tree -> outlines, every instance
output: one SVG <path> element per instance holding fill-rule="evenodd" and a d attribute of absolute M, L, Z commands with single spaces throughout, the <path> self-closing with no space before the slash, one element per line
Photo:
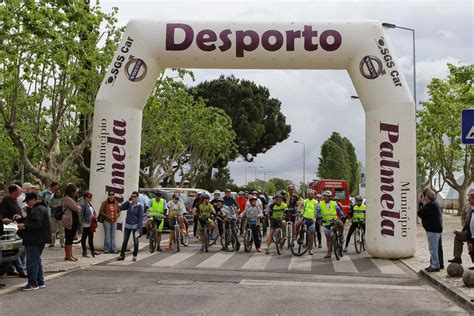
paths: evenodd
<path fill-rule="evenodd" d="M 359 166 L 353 145 L 346 137 L 342 138 L 340 134 L 334 131 L 331 136 L 321 145 L 321 156 L 319 160 L 318 172 L 317 173 L 320 178 L 327 179 L 343 179 L 347 180 L 351 193 L 357 193 L 360 180 Z"/>
<path fill-rule="evenodd" d="M 60 180 L 62 176 L 78 163 L 83 164 L 81 152 L 90 145 L 90 128 L 84 130 L 83 136 L 78 138 L 78 127 L 86 121 L 85 125 L 90 127 L 94 101 L 102 79 L 113 55 L 122 31 L 114 26 L 116 9 L 110 14 L 103 13 L 98 6 L 89 6 L 88 1 L 71 1 L 9 1 L 1 6 L 2 16 L 0 51 L 0 78 L 2 82 L 2 89 L 0 93 L 0 120 L 19 155 L 19 159 L 27 171 L 45 181 Z M 99 40 L 103 40 L 103 45 L 97 46 Z M 99 29 L 105 30 L 102 34 Z"/>
<path fill-rule="evenodd" d="M 208 106 L 222 109 L 232 118 L 232 127 L 236 134 L 236 142 L 239 154 L 248 161 L 252 161 L 251 157 L 260 153 L 264 153 L 276 144 L 288 138 L 291 128 L 286 122 L 285 116 L 280 112 L 281 106 L 281 102 L 274 98 L 270 98 L 270 93 L 268 89 L 262 86 L 257 86 L 253 81 L 237 79 L 233 76 L 225 77 L 221 75 L 218 79 L 201 83 L 193 89 L 196 98 L 203 98 Z M 234 159 L 236 155 L 228 158 Z"/>
<path fill-rule="evenodd" d="M 440 172 L 448 185 L 458 192 L 459 212 L 465 202 L 465 193 L 470 184 L 474 182 L 474 145 L 465 146 L 461 144 L 461 113 L 463 109 L 471 108 L 474 103 L 474 65 L 462 66 L 457 67 L 448 63 L 449 75 L 445 80 L 434 78 L 428 86 L 429 101 L 421 102 L 424 108 L 418 111 L 419 123 L 417 128 L 418 136 L 418 148 L 424 163 L 424 169 L 429 171 L 429 173 Z M 462 182 L 458 182 L 455 175 L 458 171 L 464 175 Z"/>
<path fill-rule="evenodd" d="M 230 119 L 223 110 L 206 106 L 201 99 L 195 100 L 181 80 L 187 75 L 193 76 L 191 72 L 179 70 L 177 79 L 163 75 L 157 82 L 144 110 L 142 131 L 143 137 L 141 152 L 141 174 L 147 187 L 153 187 L 167 179 L 171 185 L 175 186 L 175 178 L 178 174 L 182 183 L 188 182 L 192 188 L 200 178 L 205 176 L 210 167 L 218 160 L 225 160 L 236 152 L 234 142 L 235 134 L 232 129 Z"/>

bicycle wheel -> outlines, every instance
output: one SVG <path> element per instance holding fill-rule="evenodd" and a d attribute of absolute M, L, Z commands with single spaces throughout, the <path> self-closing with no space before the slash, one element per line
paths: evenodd
<path fill-rule="evenodd" d="M 220 243 L 222 247 L 222 248 L 227 250 L 227 230 L 229 230 L 224 227 L 223 236 L 221 236 Z"/>
<path fill-rule="evenodd" d="M 361 228 L 361 242 L 363 251 L 367 250 L 366 249 L 365 233 L 365 229 L 363 228 Z"/>
<path fill-rule="evenodd" d="M 358 254 L 360 254 L 362 250 L 362 244 L 361 233 L 361 229 L 358 227 L 356 227 L 354 234 L 354 243 L 355 249 Z"/>
<path fill-rule="evenodd" d="M 293 224 L 292 222 L 288 222 L 287 225 L 287 249 L 289 249 L 291 245 L 290 244 L 292 239 L 293 233 Z"/>
<path fill-rule="evenodd" d="M 149 249 L 150 253 L 153 253 L 155 251 L 156 247 L 156 233 L 153 228 L 149 235 Z"/>
<path fill-rule="evenodd" d="M 333 230 L 332 239 L 333 250 L 336 258 L 338 260 L 340 260 L 339 245 L 339 235 L 337 231 L 338 230 Z"/>
<path fill-rule="evenodd" d="M 208 252 L 209 244 L 209 240 L 210 236 L 209 229 L 208 225 L 206 225 L 204 231 L 204 246 L 205 252 Z"/>
<path fill-rule="evenodd" d="M 178 253 L 180 250 L 180 235 L 179 226 L 177 225 L 175 225 L 174 234 L 174 241 L 176 245 L 176 249 Z"/>
<path fill-rule="evenodd" d="M 180 234 L 180 240 L 182 245 L 186 247 L 189 245 L 189 233 L 187 231 L 184 233 Z"/>
<path fill-rule="evenodd" d="M 212 234 L 212 238 L 208 239 L 209 246 L 211 246 L 217 243 L 217 239 L 218 240 L 220 236 L 219 231 L 217 225 L 216 226 Z M 211 237 L 211 233 L 210 235 L 209 233 L 209 237 Z M 210 233 L 210 231 L 208 232 Z"/>
<path fill-rule="evenodd" d="M 300 231 L 298 234 L 296 241 L 292 242 L 291 245 L 290 249 L 291 253 L 295 256 L 301 256 L 305 254 L 308 251 L 310 243 L 309 240 L 310 237 L 304 226 L 302 226 Z"/>
<path fill-rule="evenodd" d="M 280 240 L 281 238 L 282 240 L 282 232 L 281 228 L 280 228 L 276 230 L 274 236 L 274 241 L 278 255 L 281 255 Z"/>
<path fill-rule="evenodd" d="M 236 241 L 234 236 L 231 230 L 228 230 L 226 236 L 225 241 L 226 239 L 226 251 L 231 252 L 232 252 L 235 250 L 236 246 Z"/>
<path fill-rule="evenodd" d="M 250 252 L 252 248 L 252 236 L 250 230 L 247 230 L 244 236 L 244 248 L 245 252 Z"/>

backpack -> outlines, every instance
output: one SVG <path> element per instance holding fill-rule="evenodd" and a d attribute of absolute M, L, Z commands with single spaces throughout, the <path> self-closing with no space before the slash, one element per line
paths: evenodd
<path fill-rule="evenodd" d="M 59 221 L 63 220 L 62 219 L 63 214 L 62 207 L 63 206 L 58 206 L 55 210 L 54 218 Z"/>

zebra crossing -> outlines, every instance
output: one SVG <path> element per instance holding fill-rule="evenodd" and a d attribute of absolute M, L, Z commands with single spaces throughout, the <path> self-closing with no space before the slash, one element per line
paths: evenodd
<path fill-rule="evenodd" d="M 219 247 L 211 247 L 209 253 L 200 252 L 196 247 L 191 246 L 179 252 L 171 251 L 149 253 L 145 247 L 140 251 L 136 261 L 132 261 L 132 256 L 128 255 L 124 261 L 109 260 L 102 265 L 116 266 L 156 267 L 161 268 L 186 269 L 234 270 L 247 271 L 284 272 L 327 274 L 352 274 L 398 276 L 406 275 L 408 270 L 397 260 L 375 259 L 363 254 L 347 253 L 340 260 L 323 258 L 325 252 L 321 249 L 317 249 L 313 256 L 305 255 L 301 257 L 292 256 L 289 250 L 278 256 L 274 251 L 268 255 L 263 252 L 259 253 L 254 251 L 246 254 L 244 251 L 234 252 L 219 251 Z"/>

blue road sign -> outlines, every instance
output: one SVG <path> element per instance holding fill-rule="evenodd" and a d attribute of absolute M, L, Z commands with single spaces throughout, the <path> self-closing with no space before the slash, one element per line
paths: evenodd
<path fill-rule="evenodd" d="M 461 125 L 462 137 L 462 143 L 465 144 L 474 144 L 474 109 L 464 109 L 462 112 L 462 121 Z"/>

